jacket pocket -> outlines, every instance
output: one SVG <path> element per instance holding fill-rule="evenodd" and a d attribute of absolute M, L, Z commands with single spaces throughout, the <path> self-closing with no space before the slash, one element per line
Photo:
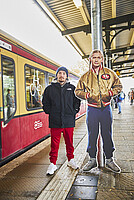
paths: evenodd
<path fill-rule="evenodd" d="M 65 114 L 67 114 L 72 115 L 76 113 L 76 112 L 73 107 L 69 104 L 67 104 L 67 107 L 65 109 Z"/>
<path fill-rule="evenodd" d="M 89 97 L 87 101 L 89 102 L 87 103 L 97 103 L 99 101 L 100 97 L 99 93 L 90 93 Z"/>
<path fill-rule="evenodd" d="M 109 102 L 111 98 L 108 92 L 104 93 L 102 93 L 102 101 L 107 102 Z"/>

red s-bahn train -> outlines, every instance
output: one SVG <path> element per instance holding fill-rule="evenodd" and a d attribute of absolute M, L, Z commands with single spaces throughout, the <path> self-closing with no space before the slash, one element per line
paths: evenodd
<path fill-rule="evenodd" d="M 0 96 L 0 166 L 6 163 L 15 157 L 26 151 L 28 149 L 45 139 L 50 135 L 50 130 L 48 127 L 48 116 L 43 112 L 42 105 L 42 94 L 45 88 L 52 80 L 55 76 L 55 72 L 60 65 L 54 62 L 43 55 L 37 52 L 4 32 L 0 29 Z M 86 102 L 82 100 L 80 112 L 77 114 L 76 119 L 86 113 Z M 70 81 L 76 82 L 80 78 L 73 73 L 74 72 L 69 71 L 69 77 Z"/>

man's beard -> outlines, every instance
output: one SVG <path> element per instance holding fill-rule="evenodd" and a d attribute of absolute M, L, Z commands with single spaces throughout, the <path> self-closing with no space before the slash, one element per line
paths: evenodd
<path fill-rule="evenodd" d="M 59 80 L 60 84 L 61 83 L 65 81 Z"/>
<path fill-rule="evenodd" d="M 58 83 L 59 81 L 60 85 L 64 85 L 66 82 L 66 80 L 59 80 Z"/>

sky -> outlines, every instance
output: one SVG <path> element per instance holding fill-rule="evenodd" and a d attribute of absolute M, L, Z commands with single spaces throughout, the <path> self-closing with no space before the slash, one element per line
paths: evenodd
<path fill-rule="evenodd" d="M 0 0 L 0 29 L 1 29 L 12 36 L 31 47 L 59 64 L 68 68 L 70 68 L 78 64 L 82 59 L 75 49 L 71 45 L 66 38 L 62 36 L 60 32 L 56 27 L 45 14 L 37 5 L 34 0 Z M 122 78 L 121 81 L 123 85 L 123 91 L 127 94 L 130 88 L 134 88 L 134 78 Z"/>
<path fill-rule="evenodd" d="M 17 39 L 38 51 L 51 59 L 59 64 L 64 65 L 64 66 L 69 68 L 73 65 L 77 63 L 78 60 L 83 60 L 80 56 L 67 40 L 66 38 L 62 36 L 60 32 L 56 27 L 45 14 L 38 6 L 35 2 L 34 0 L 0 0 L 0 29 L 1 29 L 6 32 L 13 36 Z"/>

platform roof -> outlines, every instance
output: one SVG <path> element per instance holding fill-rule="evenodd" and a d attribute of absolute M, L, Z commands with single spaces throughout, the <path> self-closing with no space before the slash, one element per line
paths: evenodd
<path fill-rule="evenodd" d="M 112 62 L 112 69 L 119 72 L 119 77 L 134 76 L 134 0 L 101 0 L 102 24 L 103 46 L 104 54 L 107 50 L 111 56 Z M 84 59 L 88 59 L 89 54 L 92 50 L 92 45 L 91 22 L 90 0 L 76 0 L 77 3 L 78 1 L 81 5 L 77 6 L 74 0 L 34 0 L 48 16 L 56 26 L 60 30 L 62 35 L 68 39 L 68 40 L 82 57 Z M 106 40 L 106 36 L 105 36 L 108 31 L 110 31 L 110 42 Z M 106 42 L 109 42 L 110 48 L 106 50 Z"/>

